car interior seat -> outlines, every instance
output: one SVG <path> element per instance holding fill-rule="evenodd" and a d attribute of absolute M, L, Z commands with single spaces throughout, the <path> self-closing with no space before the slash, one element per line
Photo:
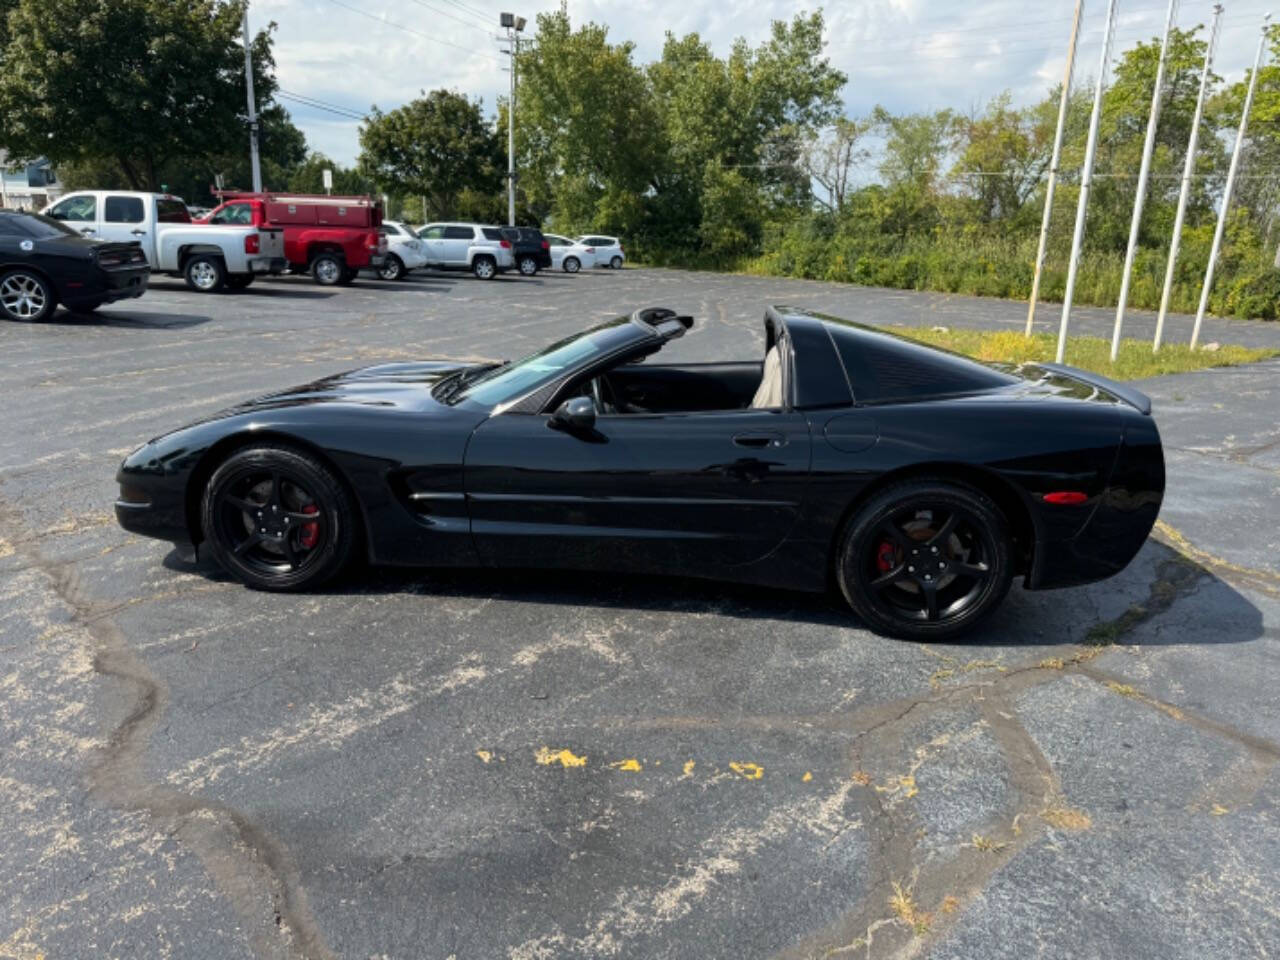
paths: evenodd
<path fill-rule="evenodd" d="M 781 358 L 776 344 L 767 351 L 764 362 L 761 382 L 750 404 L 751 409 L 767 409 L 782 407 L 782 373 Z"/>

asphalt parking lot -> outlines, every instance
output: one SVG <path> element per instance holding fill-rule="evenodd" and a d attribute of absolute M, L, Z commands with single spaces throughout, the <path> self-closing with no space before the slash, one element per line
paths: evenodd
<path fill-rule="evenodd" d="M 202 298 L 163 278 L 140 300 L 40 325 L 0 324 L 0 939 L 0 957 L 686 958 L 977 957 L 1242 958 L 1280 953 L 1280 524 L 1280 362 L 1147 380 L 1165 443 L 1170 484 L 1159 532 L 1122 576 L 1092 587 L 1036 594 L 1019 590 L 969 644 L 915 645 L 870 635 L 832 598 L 652 578 L 367 571 L 312 596 L 266 595 L 234 585 L 209 562 L 189 566 L 162 544 L 126 536 L 111 516 L 118 460 L 146 438 L 243 398 L 368 363 L 431 356 L 516 357 L 592 322 L 651 303 L 678 307 L 701 321 L 672 357 L 744 359 L 761 355 L 763 306 L 780 301 L 865 321 L 1021 326 L 1023 304 L 754 278 L 633 269 L 482 282 L 446 274 L 323 290 L 297 277 L 260 282 L 244 293 Z M 1248 344 L 1280 343 L 1280 324 L 1207 322 L 1205 339 Z M 1080 310 L 1077 330 L 1109 332 L 1110 311 Z M 1190 318 L 1175 317 L 1169 338 L 1186 340 Z M 1136 314 L 1127 329 L 1142 336 L 1152 318 Z"/>

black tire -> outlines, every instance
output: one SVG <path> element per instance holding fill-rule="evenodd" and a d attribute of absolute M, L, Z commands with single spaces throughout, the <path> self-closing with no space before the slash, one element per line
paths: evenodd
<path fill-rule="evenodd" d="M 20 268 L 0 273 L 0 314 L 10 320 L 30 322 L 43 322 L 52 316 L 57 307 L 57 299 L 52 287 L 45 279 L 35 272 Z"/>
<path fill-rule="evenodd" d="M 383 265 L 377 271 L 379 278 L 385 281 L 398 281 L 404 279 L 407 272 L 403 262 L 397 255 L 391 254 L 386 259 Z"/>
<path fill-rule="evenodd" d="M 184 279 L 189 288 L 199 293 L 216 293 L 223 289 L 227 277 L 225 265 L 222 256 L 215 254 L 202 253 L 194 255 L 187 260 L 183 268 Z"/>
<path fill-rule="evenodd" d="M 524 256 L 519 259 L 518 264 L 519 272 L 524 276 L 534 276 L 538 273 L 539 267 L 536 257 L 531 256 Z"/>
<path fill-rule="evenodd" d="M 322 286 L 331 286 L 341 284 L 346 273 L 346 266 L 344 258 L 340 254 L 333 252 L 321 252 L 314 257 L 309 268 L 314 282 Z"/>
<path fill-rule="evenodd" d="M 226 287 L 231 290 L 245 290 L 254 282 L 255 276 L 251 274 L 231 274 L 226 277 Z"/>
<path fill-rule="evenodd" d="M 622 270 L 623 262 L 622 256 L 614 255 L 610 261 L 610 267 L 615 270 Z"/>
<path fill-rule="evenodd" d="M 472 271 L 474 276 L 479 279 L 490 280 L 497 276 L 497 266 L 496 261 L 493 257 L 486 255 L 480 255 L 475 257 L 472 263 Z"/>
<path fill-rule="evenodd" d="M 581 262 L 577 257 L 569 256 L 563 261 L 562 268 L 565 272 L 573 274 L 579 272 L 581 266 Z"/>
<path fill-rule="evenodd" d="M 1012 581 L 1012 550 L 1007 521 L 995 503 L 979 490 L 945 479 L 923 478 L 892 485 L 871 498 L 848 522 L 840 540 L 836 560 L 837 579 L 845 597 L 857 615 L 876 632 L 905 639 L 942 641 L 969 631 L 1001 603 Z"/>
<path fill-rule="evenodd" d="M 310 455 L 287 446 L 264 445 L 237 450 L 217 467 L 206 486 L 201 503 L 202 529 L 215 557 L 227 572 L 251 588 L 272 591 L 293 591 L 315 588 L 338 574 L 350 560 L 357 540 L 358 517 L 349 494 L 331 470 Z"/>

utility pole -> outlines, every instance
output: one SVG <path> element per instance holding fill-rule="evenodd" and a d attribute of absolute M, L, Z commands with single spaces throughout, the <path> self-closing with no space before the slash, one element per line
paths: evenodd
<path fill-rule="evenodd" d="M 1205 313 L 1231 201 L 1235 179 L 1237 172 L 1260 67 L 1268 34 L 1270 14 L 1264 15 L 1261 33 L 1240 122 L 1221 205 L 1190 343 L 1192 351 L 1196 347 Z"/>
<path fill-rule="evenodd" d="M 259 154 L 258 136 L 259 132 L 256 109 L 252 67 L 251 43 L 248 19 L 248 4 L 246 3 L 242 22 L 244 47 L 250 144 L 250 154 L 253 188 L 254 192 L 262 192 L 262 183 Z"/>
<path fill-rule="evenodd" d="M 1204 61 L 1196 107 L 1193 116 L 1173 230 L 1153 344 L 1153 353 L 1158 352 L 1161 345 L 1164 325 L 1172 289 L 1190 185 L 1193 174 L 1200 127 L 1211 67 L 1223 9 L 1221 3 L 1214 6 L 1214 16 Z"/>
<path fill-rule="evenodd" d="M 1060 158 L 1066 118 L 1068 110 L 1080 20 L 1083 12 L 1084 0 L 1077 0 L 1071 32 L 1060 101 L 1060 105 L 1046 189 L 1045 204 L 1034 271 L 1025 335 L 1031 337 L 1051 217 L 1052 205 Z"/>
<path fill-rule="evenodd" d="M 1162 96 L 1168 51 L 1171 33 L 1176 17 L 1178 0 L 1170 0 L 1157 70 L 1150 112 L 1134 202 L 1128 244 L 1114 326 L 1110 357 L 1112 364 L 1116 361 L 1120 342 L 1123 319 L 1128 297 L 1132 270 L 1138 244 L 1139 232 L 1153 153 Z"/>
<path fill-rule="evenodd" d="M 515 198 L 516 184 L 514 142 L 514 121 L 516 101 L 517 67 L 519 48 L 519 34 L 524 28 L 526 19 L 504 11 L 500 16 L 500 25 L 506 28 L 509 48 L 506 52 L 510 55 L 510 94 L 508 106 L 508 214 L 509 226 L 515 226 Z"/>
<path fill-rule="evenodd" d="M 1063 363 L 1072 301 L 1084 233 L 1088 199 L 1096 150 L 1101 107 L 1116 11 L 1117 0 L 1108 0 L 1107 18 L 1086 146 L 1086 153 L 1081 178 L 1080 191 L 1064 298 L 1055 362 Z"/>

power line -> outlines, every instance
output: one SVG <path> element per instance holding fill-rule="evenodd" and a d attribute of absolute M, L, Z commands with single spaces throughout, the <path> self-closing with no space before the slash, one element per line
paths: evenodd
<path fill-rule="evenodd" d="M 293 101 L 310 107 L 343 116 L 353 120 L 363 120 L 368 119 L 366 115 L 355 110 L 282 89 L 277 89 L 276 95 L 287 100 Z"/>
<path fill-rule="evenodd" d="M 374 14 L 339 0 L 331 0 L 334 4 L 385 26 L 391 27 L 436 43 L 442 44 L 475 56 L 483 57 L 498 62 L 502 62 L 499 58 L 465 46 L 431 35 L 416 30 L 393 21 L 388 18 Z"/>
<path fill-rule="evenodd" d="M 492 15 L 486 12 L 470 6 L 458 0 L 444 0 L 444 2 L 471 14 L 486 23 L 490 23 L 492 19 Z"/>
<path fill-rule="evenodd" d="M 484 32 L 488 34 L 490 29 L 471 20 L 466 20 L 458 16 L 447 11 L 434 6 L 424 0 L 414 0 L 412 1 L 438 15 L 443 16 L 467 27 Z"/>

